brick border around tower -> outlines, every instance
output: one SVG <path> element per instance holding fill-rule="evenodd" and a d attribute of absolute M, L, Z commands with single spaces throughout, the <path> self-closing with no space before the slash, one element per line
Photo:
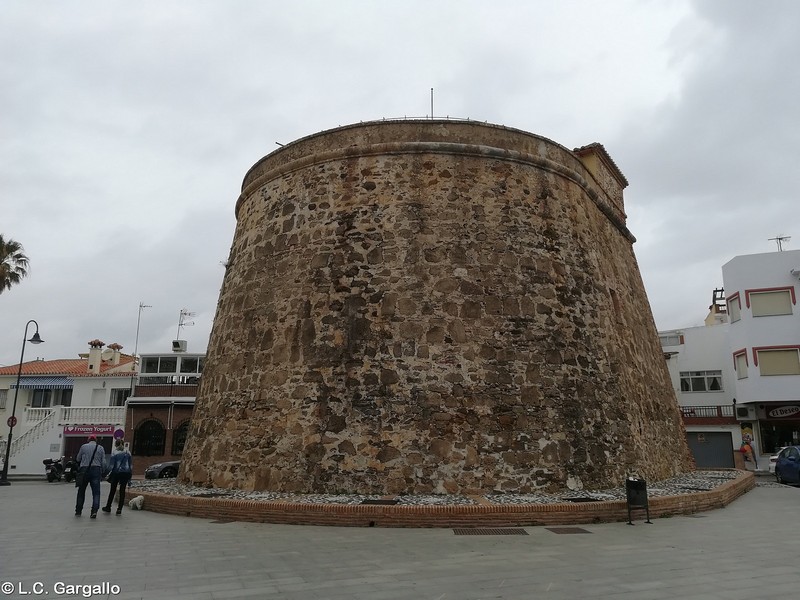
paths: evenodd
<path fill-rule="evenodd" d="M 159 513 L 208 519 L 283 524 L 336 526 L 434 528 L 547 526 L 628 521 L 627 501 L 623 500 L 575 503 L 537 504 L 409 505 L 367 505 L 317 504 L 286 501 L 262 501 L 170 495 L 149 492 L 137 493 L 134 488 L 133 493 L 144 496 L 144 509 Z M 742 471 L 736 478 L 712 490 L 688 494 L 648 498 L 650 519 L 697 513 L 726 506 L 737 498 L 755 487 L 754 473 Z M 633 520 L 644 520 L 646 512 L 642 509 L 633 509 Z"/>

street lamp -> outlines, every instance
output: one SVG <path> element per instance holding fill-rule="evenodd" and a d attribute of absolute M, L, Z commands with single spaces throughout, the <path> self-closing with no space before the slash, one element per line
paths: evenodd
<path fill-rule="evenodd" d="M 29 320 L 26 324 L 23 339 L 22 348 L 17 378 L 11 417 L 7 421 L 9 428 L 8 438 L 6 442 L 5 457 L 2 472 L 0 472 L 0 486 L 6 486 L 11 485 L 7 478 L 8 474 L 13 431 L 16 421 L 15 413 L 17 402 L 17 398 L 20 385 L 24 355 L 26 341 L 36 345 L 44 342 L 39 336 L 38 323 L 34 320 Z M 30 339 L 26 339 L 28 328 L 31 323 L 35 324 L 37 330 Z"/>

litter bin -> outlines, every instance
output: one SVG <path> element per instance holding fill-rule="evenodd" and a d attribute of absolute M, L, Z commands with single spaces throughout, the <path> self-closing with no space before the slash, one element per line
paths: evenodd
<path fill-rule="evenodd" d="M 646 523 L 651 523 L 649 515 L 649 506 L 648 502 L 646 481 L 635 477 L 628 477 L 626 480 L 626 491 L 627 505 L 629 520 L 629 524 L 633 525 L 630 512 L 634 509 L 645 509 L 647 518 Z"/>

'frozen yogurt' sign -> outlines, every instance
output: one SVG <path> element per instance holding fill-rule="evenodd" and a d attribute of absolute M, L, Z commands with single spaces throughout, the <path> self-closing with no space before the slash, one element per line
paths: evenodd
<path fill-rule="evenodd" d="M 795 415 L 800 412 L 800 406 L 794 405 L 789 406 L 783 406 L 769 410 L 767 414 L 771 418 L 783 418 Z"/>
<path fill-rule="evenodd" d="M 81 436 L 87 436 L 92 434 L 97 435 L 113 435 L 115 430 L 115 425 L 65 425 L 63 431 L 64 435 Z"/>

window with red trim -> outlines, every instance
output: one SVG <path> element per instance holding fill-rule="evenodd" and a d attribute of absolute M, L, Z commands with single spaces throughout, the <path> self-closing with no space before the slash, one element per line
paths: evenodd
<path fill-rule="evenodd" d="M 730 318 L 731 323 L 741 320 L 741 300 L 738 291 L 727 298 L 727 311 Z"/>
<path fill-rule="evenodd" d="M 760 374 L 764 376 L 787 375 L 800 375 L 800 348 L 795 346 L 785 346 L 781 347 L 761 347 L 753 349 L 754 361 L 755 365 L 759 367 Z"/>
<path fill-rule="evenodd" d="M 789 315 L 793 314 L 792 307 L 796 302 L 794 287 L 783 287 L 779 288 L 773 288 L 751 289 L 745 291 L 747 306 L 751 308 L 751 313 L 753 317 L 759 317 Z"/>
<path fill-rule="evenodd" d="M 737 379 L 743 379 L 748 377 L 748 368 L 749 364 L 746 349 L 743 348 L 733 354 L 734 363 Z"/>

